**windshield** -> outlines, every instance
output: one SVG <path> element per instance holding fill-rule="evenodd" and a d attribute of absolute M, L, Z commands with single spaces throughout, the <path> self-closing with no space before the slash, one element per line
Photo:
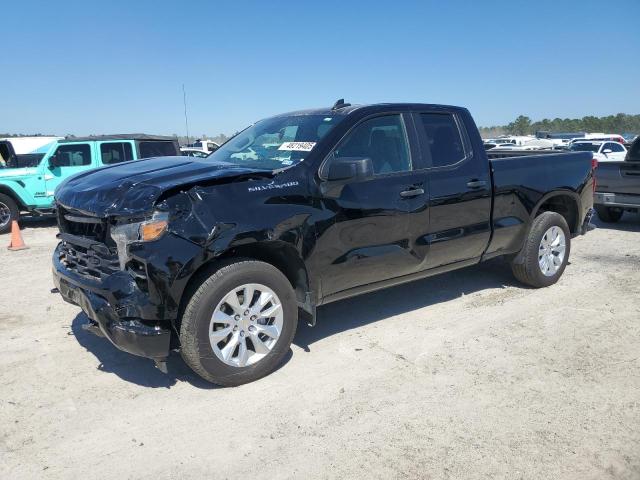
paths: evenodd
<path fill-rule="evenodd" d="M 570 150 L 575 151 L 583 151 L 598 152 L 600 145 L 601 144 L 583 143 L 573 143 L 570 148 Z"/>
<path fill-rule="evenodd" d="M 309 153 L 321 139 L 345 117 L 341 115 L 294 115 L 270 118 L 260 121 L 243 131 L 223 145 L 207 158 L 250 168 L 272 170 L 289 167 L 303 161 Z"/>

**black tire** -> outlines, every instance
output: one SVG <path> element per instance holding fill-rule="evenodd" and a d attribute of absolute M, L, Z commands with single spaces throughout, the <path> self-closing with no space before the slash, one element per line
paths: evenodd
<path fill-rule="evenodd" d="M 622 209 L 602 206 L 603 205 L 596 205 L 595 209 L 600 219 L 601 220 L 606 223 L 615 223 L 619 221 L 623 215 L 624 211 Z"/>
<path fill-rule="evenodd" d="M 11 226 L 12 221 L 19 221 L 20 212 L 18 207 L 15 201 L 10 197 L 5 194 L 0 193 L 0 212 L 8 208 L 10 214 L 10 218 L 5 222 L 0 224 L 0 234 L 4 234 L 10 232 Z M 2 220 L 0 217 L 0 223 Z"/>
<path fill-rule="evenodd" d="M 519 255 L 512 261 L 511 265 L 513 273 L 517 280 L 527 285 L 537 288 L 546 287 L 556 283 L 563 273 L 567 265 L 570 253 L 571 243 L 570 231 L 566 221 L 560 214 L 553 212 L 545 212 L 535 218 L 524 245 Z M 541 242 L 545 233 L 553 226 L 561 228 L 564 233 L 566 246 L 564 258 L 562 263 L 554 275 L 548 276 L 543 273 L 539 264 L 539 251 Z M 515 263 L 518 259 L 523 261 L 520 263 Z"/>
<path fill-rule="evenodd" d="M 278 269 L 269 264 L 258 261 L 238 259 L 231 263 L 224 264 L 201 283 L 195 290 L 188 301 L 183 313 L 180 329 L 181 353 L 184 360 L 197 374 L 207 381 L 223 386 L 236 386 L 254 381 L 271 373 L 279 366 L 288 352 L 297 328 L 298 314 L 294 291 L 290 282 Z M 269 287 L 280 299 L 283 312 L 283 327 L 277 342 L 266 356 L 255 363 L 245 367 L 229 366 L 216 356 L 210 343 L 209 334 L 210 321 L 214 310 L 223 297 L 235 288 L 248 283 L 258 283 Z"/>

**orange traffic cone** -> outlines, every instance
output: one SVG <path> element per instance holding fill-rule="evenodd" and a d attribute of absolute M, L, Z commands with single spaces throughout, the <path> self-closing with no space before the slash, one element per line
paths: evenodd
<path fill-rule="evenodd" d="M 21 233 L 20 228 L 17 221 L 13 220 L 11 228 L 11 241 L 8 249 L 13 251 L 26 249 L 28 248 L 23 241 Z"/>

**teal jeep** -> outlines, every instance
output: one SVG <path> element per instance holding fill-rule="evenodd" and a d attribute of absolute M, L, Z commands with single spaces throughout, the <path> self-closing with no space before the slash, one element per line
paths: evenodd
<path fill-rule="evenodd" d="M 53 145 L 36 166 L 17 168 L 0 168 L 0 234 L 9 232 L 12 220 L 18 220 L 21 212 L 40 214 L 52 213 L 55 188 L 63 181 L 70 176 L 86 170 L 131 160 L 153 157 L 181 155 L 176 138 L 144 135 L 113 135 L 111 136 L 97 136 L 60 140 Z"/>

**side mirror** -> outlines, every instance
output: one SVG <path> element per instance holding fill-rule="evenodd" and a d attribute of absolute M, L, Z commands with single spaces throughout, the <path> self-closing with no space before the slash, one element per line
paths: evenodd
<path fill-rule="evenodd" d="M 51 169 L 52 168 L 60 167 L 60 163 L 57 156 L 55 155 L 54 155 L 49 158 L 48 163 Z"/>
<path fill-rule="evenodd" d="M 607 154 L 612 153 L 612 150 L 610 149 L 606 149 L 601 152 L 606 155 Z"/>
<path fill-rule="evenodd" d="M 372 160 L 368 157 L 334 157 L 330 162 L 327 178 L 328 181 L 333 181 L 355 179 L 361 180 L 373 177 L 374 173 Z"/>

